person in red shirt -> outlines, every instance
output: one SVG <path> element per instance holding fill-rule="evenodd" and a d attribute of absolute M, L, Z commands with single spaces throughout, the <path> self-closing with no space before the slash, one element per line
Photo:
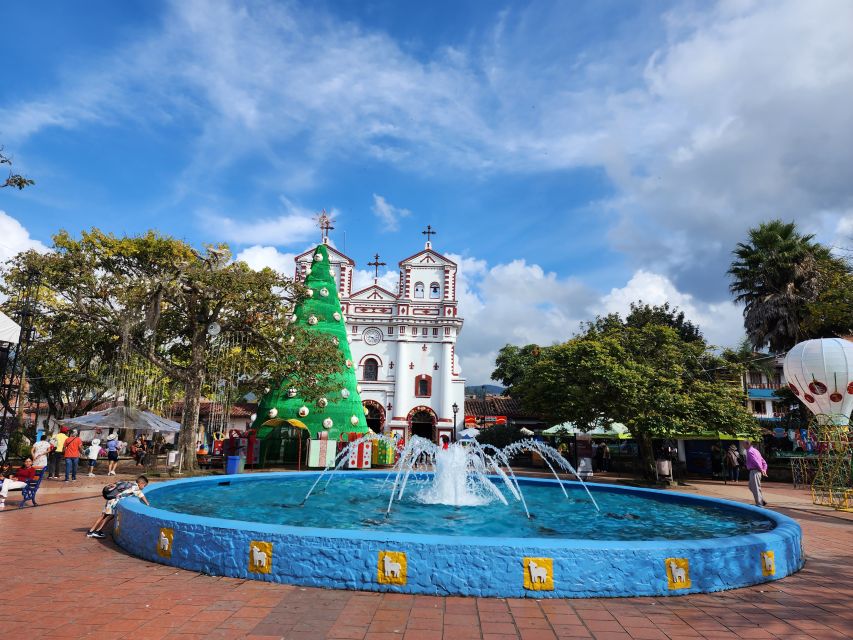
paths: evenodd
<path fill-rule="evenodd" d="M 65 472 L 65 482 L 69 482 L 69 475 L 71 475 L 71 479 L 76 481 L 77 470 L 82 446 L 82 441 L 79 437 L 76 429 L 72 429 L 71 434 L 66 440 L 64 446 Z"/>
<path fill-rule="evenodd" d="M 2 488 L 0 488 L 0 509 L 5 508 L 5 500 L 10 490 L 23 488 L 29 480 L 34 480 L 36 475 L 36 470 L 33 466 L 33 461 L 31 457 L 25 459 L 24 464 L 17 472 L 2 481 Z"/>

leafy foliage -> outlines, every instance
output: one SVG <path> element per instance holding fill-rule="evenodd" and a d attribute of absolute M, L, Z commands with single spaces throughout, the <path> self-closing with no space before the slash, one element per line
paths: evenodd
<path fill-rule="evenodd" d="M 9 174 L 5 180 L 0 184 L 0 188 L 12 187 L 21 190 L 28 186 L 35 185 L 34 181 L 14 172 L 10 169 Z M 12 159 L 3 153 L 3 148 L 0 146 L 0 165 L 7 165 L 11 166 L 13 164 Z"/>
<path fill-rule="evenodd" d="M 588 324 L 584 334 L 540 352 L 540 357 L 521 367 L 512 390 L 527 411 L 543 414 L 553 425 L 569 421 L 585 431 L 619 421 L 640 441 L 648 474 L 653 470 L 652 440 L 692 431 L 718 431 L 731 434 L 752 432 L 757 425 L 745 406 L 745 397 L 740 384 L 708 372 L 724 367 L 725 363 L 712 353 L 696 328 L 686 331 L 670 323 L 674 310 L 637 305 L 625 320 L 615 313 Z"/>
<path fill-rule="evenodd" d="M 827 267 L 836 261 L 825 247 L 813 242 L 813 236 L 799 234 L 795 223 L 784 223 L 780 220 L 773 220 L 750 230 L 748 243 L 739 243 L 734 251 L 735 257 L 728 272 L 732 279 L 730 290 L 736 295 L 735 300 L 744 304 L 744 322 L 748 337 L 755 348 L 759 349 L 766 345 L 775 353 L 787 351 L 804 337 L 803 327 L 808 313 L 808 305 L 815 302 L 825 287 L 823 275 Z"/>
<path fill-rule="evenodd" d="M 184 389 L 183 427 L 179 438 L 187 461 L 192 465 L 200 398 L 207 378 L 214 323 L 220 328 L 220 337 L 235 332 L 245 336 L 240 351 L 231 355 L 242 360 L 249 375 L 241 379 L 242 391 L 256 391 L 283 381 L 299 381 L 304 396 L 316 398 L 328 390 L 322 384 L 323 376 L 339 371 L 338 352 L 329 339 L 312 335 L 287 323 L 293 304 L 305 294 L 301 286 L 270 269 L 255 272 L 242 262 L 231 262 L 229 249 L 223 245 L 207 247 L 201 254 L 185 242 L 151 232 L 137 237 L 117 237 L 94 229 L 75 239 L 65 232 L 55 235 L 53 250 L 45 254 L 30 252 L 19 254 L 6 265 L 3 284 L 7 292 L 21 286 L 30 270 L 39 270 L 44 289 L 42 313 L 57 330 L 62 317 L 93 333 L 89 336 L 123 354 L 135 353 L 146 359 Z"/>

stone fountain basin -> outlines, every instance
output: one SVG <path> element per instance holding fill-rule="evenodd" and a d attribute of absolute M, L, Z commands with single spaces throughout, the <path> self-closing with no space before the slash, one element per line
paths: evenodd
<path fill-rule="evenodd" d="M 776 525 L 766 532 L 712 539 L 629 541 L 552 538 L 500 538 L 432 535 L 286 526 L 191 515 L 146 507 L 134 497 L 120 502 L 114 536 L 121 547 L 139 558 L 206 574 L 327 588 L 439 595 L 514 597 L 570 597 L 660 596 L 726 590 L 780 579 L 801 569 L 804 562 L 801 527 L 792 519 L 777 513 L 735 502 L 648 489 L 598 484 L 588 485 L 593 492 L 614 491 L 653 495 L 657 500 L 702 503 L 759 513 Z M 257 474 L 188 478 L 167 484 L 259 482 Z M 320 472 L 263 473 L 262 478 L 316 477 Z M 558 484 L 554 479 L 521 478 L 522 484 Z M 145 492 L 154 505 L 162 484 L 148 486 Z M 387 477 L 387 472 L 362 472 L 357 477 Z"/>

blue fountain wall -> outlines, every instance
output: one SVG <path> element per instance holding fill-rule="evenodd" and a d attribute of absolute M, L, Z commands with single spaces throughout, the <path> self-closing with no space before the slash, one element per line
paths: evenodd
<path fill-rule="evenodd" d="M 519 597 L 577 597 L 677 595 L 724 590 L 778 579 L 800 570 L 804 562 L 800 527 L 794 520 L 764 509 L 759 513 L 777 524 L 770 532 L 709 540 L 611 541 L 461 537 L 378 533 L 374 531 L 304 528 L 187 515 L 146 507 L 133 497 L 120 502 L 115 537 L 120 546 L 141 558 L 202 573 L 317 587 L 439 595 Z M 593 491 L 655 492 L 657 499 L 704 502 L 735 509 L 760 511 L 754 507 L 726 501 L 647 490 L 593 484 Z M 390 553 L 390 558 L 405 565 L 405 581 L 380 571 L 380 553 Z M 547 582 L 530 582 L 529 557 L 549 565 Z M 250 548 L 250 543 L 271 552 L 266 567 L 251 565 Z M 222 476 L 175 481 L 183 483 L 222 482 Z M 229 476 L 231 482 L 253 482 L 252 476 Z M 145 490 L 156 505 L 156 484 Z M 763 555 L 772 551 L 772 574 Z M 684 581 L 679 568 L 667 570 L 673 560 L 684 569 Z M 289 478 L 308 474 L 287 473 L 278 475 Z M 161 548 L 162 537 L 166 537 L 168 550 Z M 531 478 L 522 482 L 553 482 Z"/>

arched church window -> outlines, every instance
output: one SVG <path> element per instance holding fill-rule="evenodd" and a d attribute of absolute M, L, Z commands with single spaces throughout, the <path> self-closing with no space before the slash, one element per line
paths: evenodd
<path fill-rule="evenodd" d="M 430 397 L 431 395 L 432 379 L 430 375 L 422 374 L 415 379 L 415 393 L 416 397 Z"/>
<path fill-rule="evenodd" d="M 414 290 L 414 298 L 424 298 L 424 284 L 421 282 L 416 282 Z"/>
<path fill-rule="evenodd" d="M 377 381 L 378 377 L 378 362 L 372 358 L 368 358 L 364 363 L 363 379 L 366 381 Z"/>
<path fill-rule="evenodd" d="M 430 283 L 430 299 L 440 299 L 441 295 L 441 286 L 436 282 Z"/>

